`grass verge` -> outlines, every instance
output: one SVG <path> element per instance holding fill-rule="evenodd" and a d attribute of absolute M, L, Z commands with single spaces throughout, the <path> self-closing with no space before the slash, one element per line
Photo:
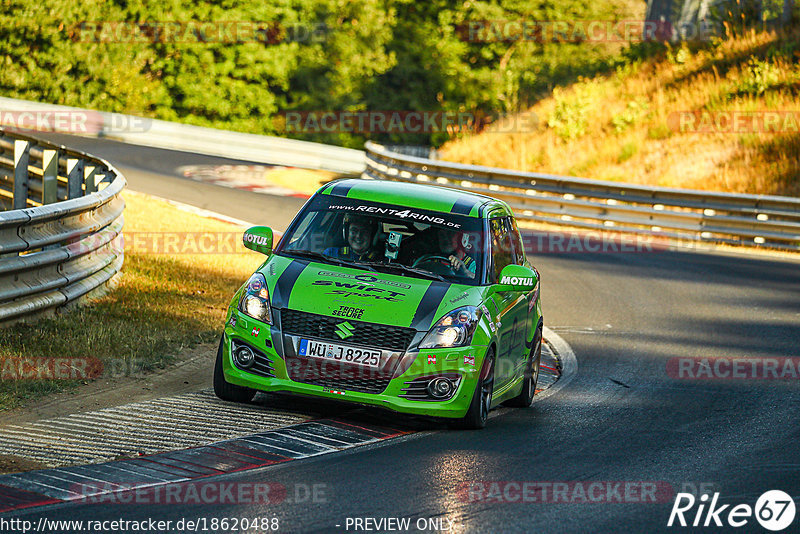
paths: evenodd
<path fill-rule="evenodd" d="M 243 248 L 241 244 L 241 227 L 181 210 L 163 201 L 132 192 L 125 192 L 125 220 L 126 256 L 119 287 L 93 304 L 29 324 L 19 324 L 0 330 L 0 410 L 6 410 L 51 393 L 76 387 L 87 379 L 19 379 L 19 358 L 32 359 L 38 364 L 59 358 L 91 358 L 99 361 L 104 373 L 137 374 L 165 366 L 179 358 L 183 350 L 200 342 L 212 342 L 219 336 L 228 302 L 234 292 L 263 260 L 263 256 Z"/>

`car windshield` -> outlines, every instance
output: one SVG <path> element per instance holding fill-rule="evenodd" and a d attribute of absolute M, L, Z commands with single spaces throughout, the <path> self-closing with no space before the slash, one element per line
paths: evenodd
<path fill-rule="evenodd" d="M 484 239 L 483 220 L 478 218 L 326 195 L 317 195 L 298 216 L 281 240 L 276 252 L 282 255 L 406 276 L 474 285 L 482 284 Z"/>

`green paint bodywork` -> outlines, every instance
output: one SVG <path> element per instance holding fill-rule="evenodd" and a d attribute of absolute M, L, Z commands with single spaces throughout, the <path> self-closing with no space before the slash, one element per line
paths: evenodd
<path fill-rule="evenodd" d="M 518 395 L 522 389 L 523 373 L 542 315 L 538 286 L 528 292 L 508 290 L 499 284 L 474 286 L 451 283 L 442 297 L 424 310 L 419 307 L 426 292 L 434 280 L 364 270 L 286 257 L 274 253 L 256 270 L 265 276 L 273 307 L 278 280 L 289 268 L 300 271 L 282 305 L 294 310 L 335 317 L 334 312 L 345 306 L 363 310 L 357 320 L 340 318 L 351 326 L 343 328 L 343 333 L 359 327 L 360 321 L 398 327 L 415 327 L 419 333 L 417 340 L 447 313 L 466 305 L 478 307 L 482 314 L 469 346 L 455 348 L 415 349 L 415 342 L 402 358 L 398 370 L 382 394 L 370 394 L 345 390 L 343 395 L 330 392 L 326 387 L 289 380 L 283 353 L 283 336 L 276 325 L 268 325 L 239 312 L 237 306 L 245 285 L 234 295 L 227 313 L 223 347 L 223 370 L 226 382 L 259 390 L 307 395 L 383 407 L 400 412 L 454 418 L 463 417 L 469 407 L 485 355 L 491 346 L 496 356 L 493 406 Z M 351 198 L 450 213 L 457 204 L 471 216 L 485 218 L 511 214 L 511 210 L 504 202 L 479 195 L 432 186 L 365 180 L 342 180 L 323 186 L 317 194 L 331 195 L 341 191 Z M 415 378 L 445 373 L 455 373 L 462 376 L 456 393 L 447 401 L 416 401 L 398 397 L 405 383 Z M 266 378 L 234 367 L 231 358 L 232 339 L 249 344 L 271 359 L 275 378 Z M 259 327 L 259 335 L 253 336 L 253 327 Z M 339 342 L 347 345 L 347 337 Z M 273 323 L 277 311 L 273 308 Z"/>

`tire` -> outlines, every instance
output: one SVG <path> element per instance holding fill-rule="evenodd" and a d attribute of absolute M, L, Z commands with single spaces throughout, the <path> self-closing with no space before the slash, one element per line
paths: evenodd
<path fill-rule="evenodd" d="M 222 366 L 224 335 L 220 340 L 214 369 L 213 382 L 213 386 L 215 395 L 222 400 L 234 402 L 245 403 L 251 402 L 255 396 L 257 392 L 253 389 L 228 383 L 225 379 Z"/>
<path fill-rule="evenodd" d="M 538 379 L 541 357 L 542 335 L 541 327 L 537 329 L 534 340 L 534 345 L 531 350 L 525 372 L 522 390 L 518 396 L 511 399 L 505 403 L 507 406 L 523 408 L 531 407 Z"/>
<path fill-rule="evenodd" d="M 477 382 L 469 408 L 464 417 L 453 424 L 454 427 L 462 429 L 481 429 L 485 427 L 487 423 L 493 389 L 494 371 L 494 351 L 490 350 L 485 356 L 478 383 Z"/>

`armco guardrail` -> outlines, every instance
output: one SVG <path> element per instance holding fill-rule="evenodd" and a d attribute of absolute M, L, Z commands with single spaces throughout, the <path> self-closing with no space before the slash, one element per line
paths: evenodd
<path fill-rule="evenodd" d="M 682 240 L 716 242 L 738 245 L 762 246 L 800 251 L 800 199 L 775 196 L 745 195 L 652 187 L 535 173 L 527 173 L 418 158 L 393 152 L 380 145 L 368 142 L 366 146 L 367 158 L 366 178 L 414 182 L 429 182 L 488 195 L 507 201 L 519 219 L 579 228 L 651 235 Z"/>
<path fill-rule="evenodd" d="M 361 174 L 365 167 L 365 156 L 363 151 L 304 141 L 236 132 L 113 113 L 92 111 L 78 108 L 0 97 L 0 118 L 41 123 L 43 128 L 82 135 L 103 137 L 137 145 L 237 159 L 253 162 L 328 171 L 345 174 Z M 62 128 L 56 127 L 54 118 L 36 114 L 61 113 Z"/>
<path fill-rule="evenodd" d="M 0 202 L 4 211 L 0 211 L 0 325 L 52 310 L 101 293 L 121 268 L 123 261 L 123 238 L 122 234 L 124 201 L 120 195 L 125 183 L 124 177 L 109 163 L 89 155 L 0 129 Z"/>

